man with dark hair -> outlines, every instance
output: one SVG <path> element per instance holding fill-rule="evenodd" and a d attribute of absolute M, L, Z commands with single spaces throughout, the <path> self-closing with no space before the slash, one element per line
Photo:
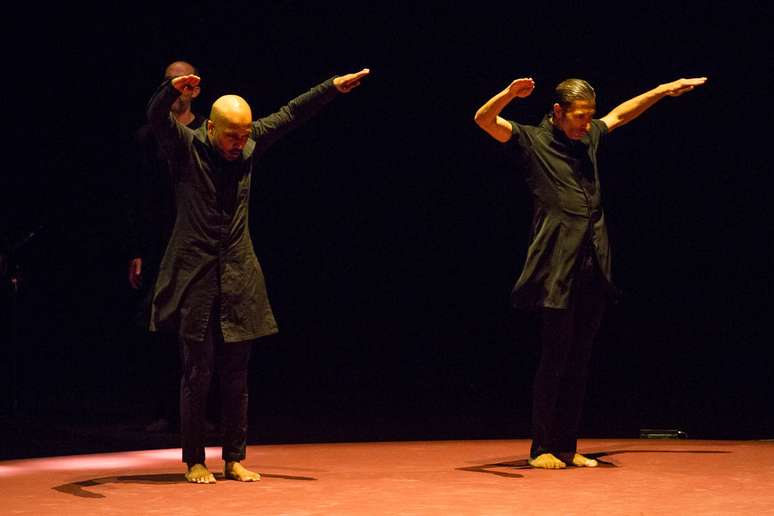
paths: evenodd
<path fill-rule="evenodd" d="M 134 144 L 129 174 L 131 179 L 128 185 L 129 201 L 129 256 L 128 279 L 131 288 L 137 291 L 140 302 L 135 318 L 137 324 L 143 331 L 143 338 L 151 348 L 147 350 L 148 356 L 142 361 L 149 366 L 145 378 L 154 404 L 151 422 L 146 425 L 145 430 L 153 432 L 167 431 L 177 426 L 179 418 L 179 374 L 172 374 L 180 369 L 177 342 L 166 333 L 149 334 L 150 308 L 154 286 L 160 262 L 170 236 L 175 219 L 174 199 L 168 164 L 151 129 L 147 123 L 135 133 Z M 181 124 L 193 130 L 198 129 L 207 119 L 192 112 L 192 101 L 201 94 L 198 86 L 181 94 L 170 108 L 170 114 Z M 164 69 L 164 79 L 197 73 L 196 67 L 186 61 L 174 61 Z"/>
<path fill-rule="evenodd" d="M 181 386 L 181 424 L 183 460 L 187 465 L 186 479 L 193 483 L 214 483 L 215 479 L 205 465 L 204 417 L 211 376 L 216 364 L 219 370 L 223 437 L 222 457 L 225 462 L 225 477 L 242 481 L 257 481 L 261 476 L 242 467 L 241 462 L 245 456 L 247 424 L 247 370 L 252 340 L 278 332 L 277 325 L 269 303 L 263 275 L 252 245 L 248 225 L 248 206 L 252 173 L 256 161 L 277 140 L 310 118 L 340 93 L 348 93 L 370 72 L 365 69 L 359 72 L 329 79 L 290 101 L 276 113 L 254 121 L 249 104 L 238 95 L 225 95 L 215 101 L 207 124 L 194 132 L 169 115 L 170 107 L 180 96 L 197 89 L 200 78 L 193 74 L 180 76 L 164 82 L 150 100 L 147 113 L 150 124 L 170 164 L 170 174 L 175 187 L 176 217 L 174 229 L 162 261 L 152 306 L 151 330 L 173 330 L 180 342 L 183 371 Z"/>
<path fill-rule="evenodd" d="M 507 143 L 523 173 L 533 198 L 532 235 L 524 267 L 513 289 L 512 298 L 515 307 L 540 309 L 542 351 L 533 386 L 532 441 L 529 463 L 535 468 L 556 469 L 571 465 L 594 468 L 598 462 L 577 453 L 577 435 L 582 408 L 592 343 L 602 320 L 607 302 L 616 292 L 611 279 L 610 248 L 601 200 L 596 148 L 608 133 L 634 119 L 665 96 L 679 96 L 705 83 L 706 78 L 683 79 L 660 85 L 619 105 L 601 119 L 595 119 L 596 96 L 592 86 L 580 79 L 568 79 L 557 85 L 552 110 L 537 127 L 504 120 L 498 115 L 513 99 L 528 97 L 536 87 L 531 77 L 516 80 L 484 104 L 475 114 L 475 123 L 496 140 Z"/>

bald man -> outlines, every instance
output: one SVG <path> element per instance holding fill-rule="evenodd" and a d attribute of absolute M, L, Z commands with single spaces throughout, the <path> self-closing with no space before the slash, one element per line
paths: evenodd
<path fill-rule="evenodd" d="M 200 79 L 192 73 L 163 82 L 148 104 L 149 122 L 170 164 L 170 172 L 175 189 L 177 216 L 171 238 L 162 261 L 151 310 L 151 331 L 174 331 L 180 344 L 183 370 L 180 399 L 183 462 L 187 464 L 186 480 L 193 483 L 215 483 L 215 478 L 205 465 L 205 418 L 207 394 L 216 362 L 219 371 L 222 411 L 224 478 L 242 481 L 257 481 L 261 475 L 244 468 L 240 463 L 245 457 L 247 422 L 247 369 L 251 344 L 255 339 L 276 333 L 278 329 L 267 295 L 262 271 L 254 252 L 249 232 L 247 215 L 252 171 L 257 160 L 270 146 L 291 130 L 300 126 L 340 93 L 348 93 L 370 72 L 365 70 L 329 79 L 290 101 L 275 113 L 254 121 L 249 104 L 238 95 L 225 95 L 214 102 L 207 124 L 194 132 L 170 116 L 170 108 L 178 98 L 198 88 Z"/>

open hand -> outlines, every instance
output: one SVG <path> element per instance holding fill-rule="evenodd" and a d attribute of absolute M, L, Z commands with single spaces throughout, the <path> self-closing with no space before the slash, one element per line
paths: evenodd
<path fill-rule="evenodd" d="M 173 86 L 181 93 L 188 90 L 192 90 L 199 86 L 201 80 L 199 76 L 195 75 L 186 75 L 173 78 L 171 82 Z"/>
<path fill-rule="evenodd" d="M 675 97 L 692 90 L 697 86 L 703 85 L 707 81 L 707 77 L 701 77 L 699 78 L 688 78 L 690 79 L 683 78 L 663 85 L 666 90 L 666 95 Z"/>
<path fill-rule="evenodd" d="M 358 72 L 345 75 L 334 78 L 333 83 L 339 92 L 343 93 L 347 93 L 359 85 L 362 78 L 366 77 L 370 72 L 369 68 L 365 68 Z"/>

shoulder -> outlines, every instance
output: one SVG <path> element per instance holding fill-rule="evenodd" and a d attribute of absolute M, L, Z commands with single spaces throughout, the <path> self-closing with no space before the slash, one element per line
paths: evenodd
<path fill-rule="evenodd" d="M 599 119 L 593 119 L 591 122 L 592 131 L 600 136 L 608 135 L 609 129 L 607 125 L 603 120 Z"/>
<path fill-rule="evenodd" d="M 509 142 L 518 144 L 525 145 L 532 141 L 541 129 L 540 127 L 520 123 L 510 120 L 505 121 L 511 125 L 511 134 L 512 136 Z"/>
<path fill-rule="evenodd" d="M 205 125 L 207 118 L 204 117 L 198 114 L 195 114 L 194 120 L 187 125 L 187 127 L 193 130 L 196 130 Z"/>
<path fill-rule="evenodd" d="M 609 129 L 605 122 L 600 119 L 592 119 L 590 130 L 588 136 L 590 144 L 595 147 L 599 144 L 600 140 L 604 137 L 609 133 Z"/>

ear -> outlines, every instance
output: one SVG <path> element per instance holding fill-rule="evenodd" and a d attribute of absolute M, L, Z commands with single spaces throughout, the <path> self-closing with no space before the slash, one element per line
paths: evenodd
<path fill-rule="evenodd" d="M 200 92 L 201 91 L 199 86 L 195 86 L 193 89 L 192 98 L 195 98 L 199 96 Z"/>
<path fill-rule="evenodd" d="M 211 119 L 210 121 L 208 118 L 207 123 L 207 130 L 208 134 L 212 134 L 212 133 L 214 129 L 214 124 Z"/>
<path fill-rule="evenodd" d="M 555 120 L 561 118 L 562 110 L 561 106 L 557 103 L 553 103 L 553 115 Z"/>

